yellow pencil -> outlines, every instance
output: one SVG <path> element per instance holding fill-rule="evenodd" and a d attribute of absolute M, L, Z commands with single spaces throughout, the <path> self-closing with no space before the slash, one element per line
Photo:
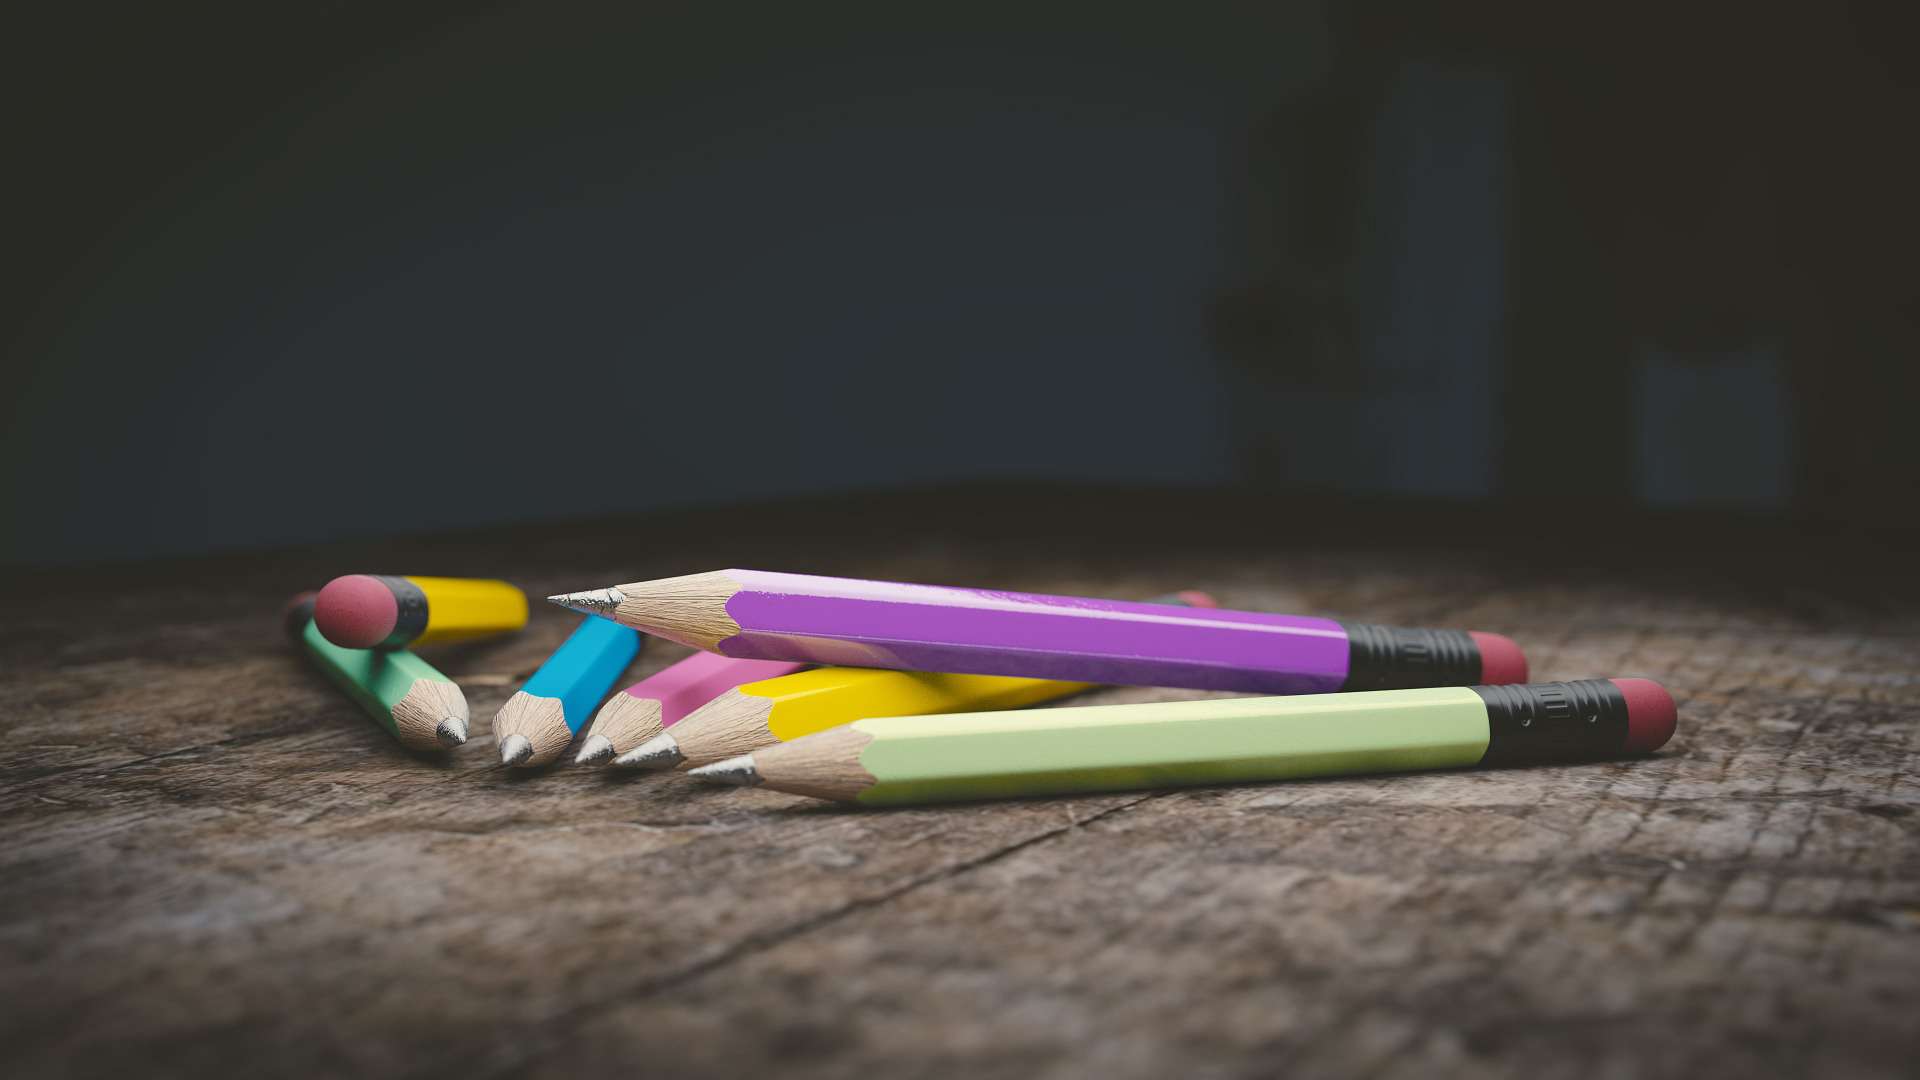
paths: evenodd
<path fill-rule="evenodd" d="M 394 649 L 445 643 L 519 630 L 527 623 L 528 609 L 525 594 L 513 585 L 498 580 L 354 574 L 333 579 L 319 592 L 315 607 L 314 625 L 327 640 L 343 648 Z"/>
<path fill-rule="evenodd" d="M 732 688 L 649 741 L 612 761 L 617 766 L 652 769 L 702 765 L 872 716 L 903 716 L 1018 708 L 1092 689 L 1093 684 L 999 676 L 909 672 L 828 666 Z"/>

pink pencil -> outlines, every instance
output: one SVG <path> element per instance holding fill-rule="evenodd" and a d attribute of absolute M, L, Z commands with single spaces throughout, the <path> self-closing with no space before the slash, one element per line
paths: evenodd
<path fill-rule="evenodd" d="M 616 694 L 595 714 L 575 764 L 598 764 L 643 744 L 696 709 L 740 685 L 790 674 L 810 665 L 800 662 L 733 658 L 699 651 Z"/>

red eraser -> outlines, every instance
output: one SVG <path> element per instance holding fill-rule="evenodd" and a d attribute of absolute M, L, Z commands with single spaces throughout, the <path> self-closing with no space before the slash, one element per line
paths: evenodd
<path fill-rule="evenodd" d="M 1528 682 L 1529 667 L 1525 655 L 1515 642 L 1503 635 L 1474 631 L 1468 631 L 1481 656 L 1481 670 L 1480 683 L 1484 685 L 1515 684 Z"/>
<path fill-rule="evenodd" d="M 398 602 L 386 585 L 373 576 L 358 574 L 336 578 L 322 588 L 315 601 L 314 622 L 318 630 L 328 641 L 343 648 L 367 649 L 377 647 L 393 633 L 399 614 Z"/>
<path fill-rule="evenodd" d="M 1668 742 L 1676 729 L 1677 711 L 1671 694 L 1660 684 L 1651 680 L 1636 678 L 1610 679 L 1622 693 L 1628 705 L 1628 733 L 1624 750 L 1631 753 L 1650 753 Z"/>
<path fill-rule="evenodd" d="M 1195 590 L 1182 590 L 1175 595 L 1187 606 L 1194 608 L 1217 609 L 1219 605 L 1216 599 L 1206 592 Z"/>

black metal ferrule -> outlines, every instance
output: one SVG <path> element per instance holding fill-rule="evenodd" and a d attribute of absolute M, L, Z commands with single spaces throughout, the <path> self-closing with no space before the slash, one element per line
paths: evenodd
<path fill-rule="evenodd" d="M 396 602 L 397 611 L 394 629 L 376 648 L 389 649 L 403 647 L 419 637 L 426 629 L 429 615 L 427 598 L 423 590 L 402 576 L 375 575 L 392 593 Z"/>
<path fill-rule="evenodd" d="M 1341 622 L 1349 640 L 1349 671 L 1341 691 L 1401 689 L 1467 685 L 1481 681 L 1482 665 L 1477 645 L 1466 631 L 1400 628 L 1375 624 Z"/>
<path fill-rule="evenodd" d="M 288 636 L 297 640 L 302 637 L 307 626 L 312 620 L 316 603 L 314 595 L 309 593 L 288 607 L 284 615 L 283 628 Z"/>
<path fill-rule="evenodd" d="M 1489 745 L 1481 764 L 1490 765 L 1551 761 L 1573 761 L 1621 755 L 1628 737 L 1628 705 L 1623 692 L 1609 680 L 1600 680 L 1470 687 L 1486 704 L 1489 724 Z"/>

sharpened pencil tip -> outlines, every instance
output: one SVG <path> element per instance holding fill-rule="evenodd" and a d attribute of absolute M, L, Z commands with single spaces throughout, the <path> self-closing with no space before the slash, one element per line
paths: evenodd
<path fill-rule="evenodd" d="M 465 719 L 457 716 L 448 716 L 440 721 L 436 728 L 435 735 L 437 740 L 443 747 L 452 748 L 462 746 L 468 738 L 468 728 Z"/>
<path fill-rule="evenodd" d="M 500 758 L 503 765 L 512 767 L 521 765 L 531 758 L 533 751 L 530 741 L 524 736 L 512 733 L 500 742 Z"/>
<path fill-rule="evenodd" d="M 612 587 L 555 595 L 547 598 L 550 602 L 580 613 L 605 617 L 612 617 L 618 606 L 627 597 L 619 590 Z"/>
<path fill-rule="evenodd" d="M 762 782 L 752 756 L 748 754 L 727 759 L 691 770 L 689 774 L 707 782 L 725 786 L 744 787 L 757 786 Z"/>
<path fill-rule="evenodd" d="M 613 764 L 621 767 L 657 771 L 671 768 L 686 760 L 671 733 L 662 733 L 628 752 L 614 759 Z"/>
<path fill-rule="evenodd" d="M 589 765 L 601 763 L 611 758 L 614 753 L 614 745 L 604 735 L 591 735 L 585 741 L 575 759 L 576 765 Z"/>

